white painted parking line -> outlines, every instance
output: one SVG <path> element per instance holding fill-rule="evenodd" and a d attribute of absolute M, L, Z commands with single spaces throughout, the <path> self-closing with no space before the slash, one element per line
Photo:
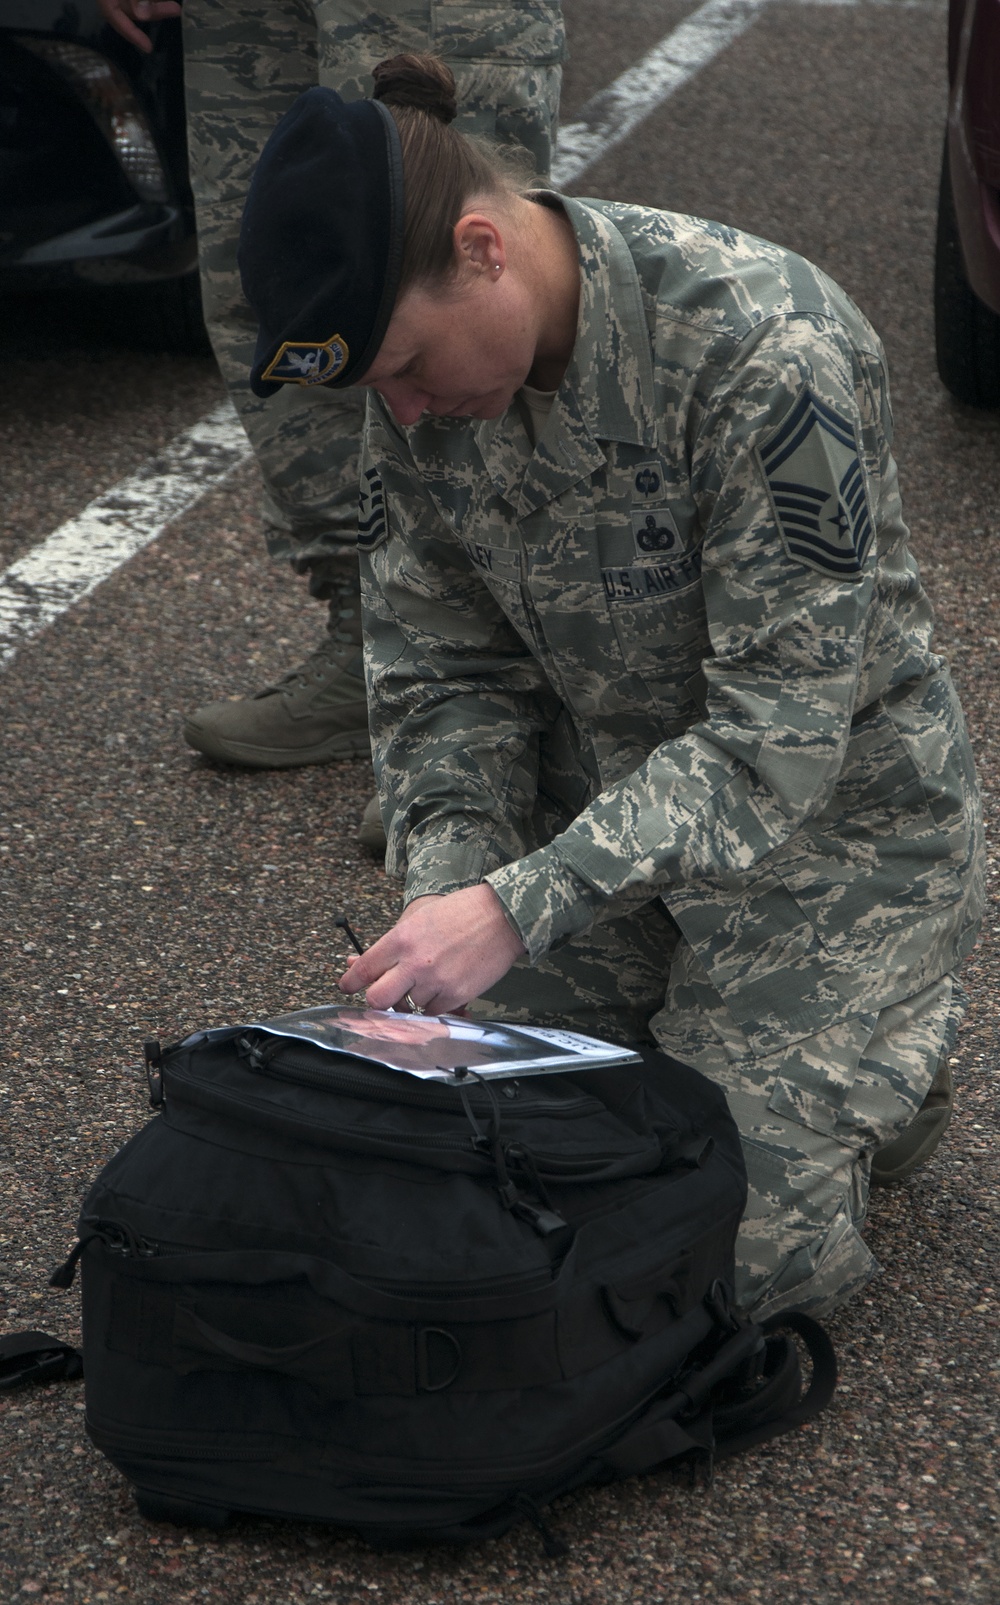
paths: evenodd
<path fill-rule="evenodd" d="M 758 13 L 771 0 L 707 0 L 640 61 L 587 103 L 576 122 L 560 128 L 552 170 L 552 181 L 555 188 L 565 188 L 624 138 L 749 27 Z"/>
<path fill-rule="evenodd" d="M 638 125 L 697 74 L 749 27 L 761 10 L 778 0 L 707 0 L 642 59 L 584 105 L 576 121 L 560 127 L 551 174 L 554 188 L 565 189 L 576 181 L 584 171 L 630 135 Z M 793 4 L 846 7 L 881 6 L 896 10 L 947 10 L 947 0 L 790 0 Z"/>
<path fill-rule="evenodd" d="M 23 643 L 92 591 L 119 566 L 158 537 L 165 527 L 222 480 L 250 455 L 249 442 L 228 400 L 174 439 L 167 448 L 132 475 L 89 504 L 79 516 L 67 522 L 0 574 L 0 665 L 10 660 Z"/>

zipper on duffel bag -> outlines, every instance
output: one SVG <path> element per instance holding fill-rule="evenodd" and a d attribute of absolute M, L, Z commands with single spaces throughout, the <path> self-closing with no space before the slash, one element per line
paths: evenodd
<path fill-rule="evenodd" d="M 67 1290 L 74 1281 L 77 1264 L 81 1255 L 91 1241 L 100 1240 L 109 1252 L 127 1257 L 153 1258 L 161 1252 L 161 1245 L 141 1236 L 125 1223 L 98 1217 L 85 1217 L 81 1224 L 85 1228 L 64 1262 L 53 1271 L 49 1280 L 49 1286 Z"/>
<path fill-rule="evenodd" d="M 226 1464 L 232 1462 L 261 1462 L 274 1460 L 274 1444 L 252 1445 L 208 1442 L 198 1439 L 171 1439 L 162 1437 L 153 1429 L 140 1428 L 131 1430 L 108 1424 L 88 1413 L 85 1417 L 86 1428 L 91 1439 L 102 1452 L 138 1456 L 148 1459 L 185 1461 L 196 1460 Z"/>
<path fill-rule="evenodd" d="M 271 1038 L 265 1043 L 248 1036 L 236 1039 L 236 1049 L 242 1061 L 255 1073 L 286 1082 L 357 1094 L 364 1097 L 386 1100 L 391 1088 L 392 1103 L 456 1113 L 456 1090 L 423 1080 L 417 1088 L 390 1070 L 367 1070 L 355 1064 L 347 1066 L 334 1060 L 328 1065 L 296 1053 L 285 1038 Z M 605 1106 L 590 1094 L 579 1093 L 558 1100 L 527 1096 L 518 1078 L 500 1080 L 496 1089 L 511 1101 L 518 1100 L 518 1116 L 542 1112 L 550 1116 L 577 1118 L 589 1113 L 605 1112 Z M 487 1097 L 471 1085 L 468 1093 L 486 1107 Z"/>
<path fill-rule="evenodd" d="M 72 1285 L 80 1256 L 89 1243 L 99 1240 L 108 1252 L 127 1258 L 153 1258 L 193 1255 L 203 1256 L 214 1252 L 237 1253 L 244 1251 L 240 1246 L 218 1251 L 206 1250 L 205 1246 L 153 1240 L 139 1235 L 127 1223 L 102 1217 L 83 1217 L 81 1236 L 65 1260 L 52 1274 L 49 1285 L 65 1289 Z M 441 1284 L 365 1277 L 361 1285 L 401 1298 L 458 1298 L 463 1300 L 517 1293 L 532 1293 L 548 1285 L 552 1282 L 552 1268 L 542 1267 L 530 1272 L 486 1279 Z M 362 1281 L 351 1273 L 353 1280 Z"/>
<path fill-rule="evenodd" d="M 375 1133 L 365 1127 L 343 1124 L 336 1127 L 339 1136 L 363 1150 L 423 1154 L 478 1153 L 489 1161 L 491 1152 L 474 1133 L 457 1135 L 395 1132 L 390 1135 Z M 583 1155 L 565 1155 L 555 1150 L 530 1150 L 536 1166 L 543 1169 L 549 1179 L 559 1181 L 587 1181 L 606 1166 L 623 1158 L 621 1151 L 592 1150 Z M 379 1077 L 334 1066 L 327 1073 L 310 1064 L 303 1068 L 317 1076 L 316 1084 L 328 1089 L 378 1092 L 384 1102 L 388 1084 Z M 454 1100 L 442 1089 L 435 1089 L 438 1100 L 444 1093 L 444 1104 L 424 1096 L 428 1085 L 422 1082 L 420 1093 L 393 1085 L 392 1101 L 441 1108 L 457 1118 L 458 1112 Z M 566 1113 L 572 1118 L 591 1112 L 607 1112 L 601 1101 L 584 1094 L 567 1101 Z M 564 1112 L 564 1105 L 535 1100 L 520 1106 L 518 1115 L 538 1111 L 557 1118 Z M 297 1067 L 294 1074 L 282 1075 L 271 1061 L 254 1072 L 272 1079 L 300 1082 L 303 1074 Z M 203 1081 L 175 1067 L 173 1074 L 178 1081 L 202 1087 Z M 524 1143 L 516 1139 L 510 1143 L 512 1164 L 517 1168 Z M 485 1103 L 476 1102 L 482 1113 L 490 1108 L 489 1093 Z M 240 1101 L 232 1091 L 226 1091 L 226 1101 Z M 473 1089 L 458 1088 L 468 1096 Z"/>

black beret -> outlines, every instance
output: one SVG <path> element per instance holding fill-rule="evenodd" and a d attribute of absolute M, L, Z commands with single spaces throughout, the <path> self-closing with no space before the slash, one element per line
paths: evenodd
<path fill-rule="evenodd" d="M 256 395 L 268 397 L 283 383 L 344 386 L 361 377 L 377 355 L 395 304 L 401 269 L 405 215 L 401 149 L 395 121 L 383 103 L 366 99 L 347 103 L 331 89 L 313 87 L 301 95 L 277 125 L 262 152 L 248 194 L 242 222 L 238 259 L 245 294 L 260 323 L 250 381 Z"/>

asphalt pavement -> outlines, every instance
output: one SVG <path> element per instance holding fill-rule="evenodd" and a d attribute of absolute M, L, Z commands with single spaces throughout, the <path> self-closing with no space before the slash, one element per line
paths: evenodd
<path fill-rule="evenodd" d="M 253 467 L 245 465 L 0 669 L 3 740 L 0 756 L 0 1176 L 0 1329 L 37 1328 L 75 1338 L 78 1295 L 50 1292 L 46 1275 L 70 1245 L 80 1198 L 103 1161 L 147 1119 L 141 1040 L 328 999 L 346 954 L 337 912 L 370 940 L 394 919 L 398 890 L 354 841 L 372 777 L 361 761 L 275 774 L 212 767 L 181 743 L 182 713 L 210 697 L 248 691 L 306 655 L 323 621 L 298 581 L 263 560 Z M 79 1383 L 0 1395 L 0 1596 L 5 1600 L 199 1602 L 276 1605 L 315 1599 L 439 1605 L 670 1605 L 680 1602 L 1000 1601 L 997 1464 L 1000 1325 L 996 904 L 966 974 L 971 1008 L 954 1056 L 957 1114 L 938 1156 L 908 1184 L 873 1196 L 868 1238 L 884 1269 L 864 1295 L 829 1322 L 842 1363 L 842 1386 L 826 1417 L 767 1447 L 721 1465 L 708 1490 L 671 1471 L 564 1501 L 553 1514 L 571 1554 L 547 1561 L 530 1529 L 470 1550 L 384 1556 L 320 1527 L 245 1521 L 211 1536 L 144 1523 L 120 1477 L 85 1440 Z M 936 3 L 772 4 L 570 188 L 720 218 L 800 250 L 838 278 L 880 330 L 890 357 L 903 499 L 969 720 L 992 822 L 1000 789 L 1000 511 L 998 505 L 1000 418 L 953 404 L 935 377 L 930 303 L 935 207 L 945 104 L 945 6 Z M 23 555 L 215 405 L 222 387 L 210 359 L 141 352 L 72 305 L 38 298 L 24 304 L 0 336 L 0 568 Z M 695 9 L 645 0 L 565 0 L 572 52 L 563 94 L 566 120 Z"/>

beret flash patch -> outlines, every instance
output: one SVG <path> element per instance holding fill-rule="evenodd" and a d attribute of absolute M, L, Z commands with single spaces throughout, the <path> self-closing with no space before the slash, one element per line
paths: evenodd
<path fill-rule="evenodd" d="M 345 365 L 349 354 L 345 341 L 338 334 L 323 342 L 285 341 L 260 377 L 265 381 L 278 381 L 310 386 L 324 383 L 335 377 Z"/>
<path fill-rule="evenodd" d="M 776 522 L 789 558 L 839 580 L 855 580 L 861 575 L 875 531 L 853 422 L 817 398 L 807 386 L 800 392 L 789 413 L 756 451 L 765 478 Z"/>

